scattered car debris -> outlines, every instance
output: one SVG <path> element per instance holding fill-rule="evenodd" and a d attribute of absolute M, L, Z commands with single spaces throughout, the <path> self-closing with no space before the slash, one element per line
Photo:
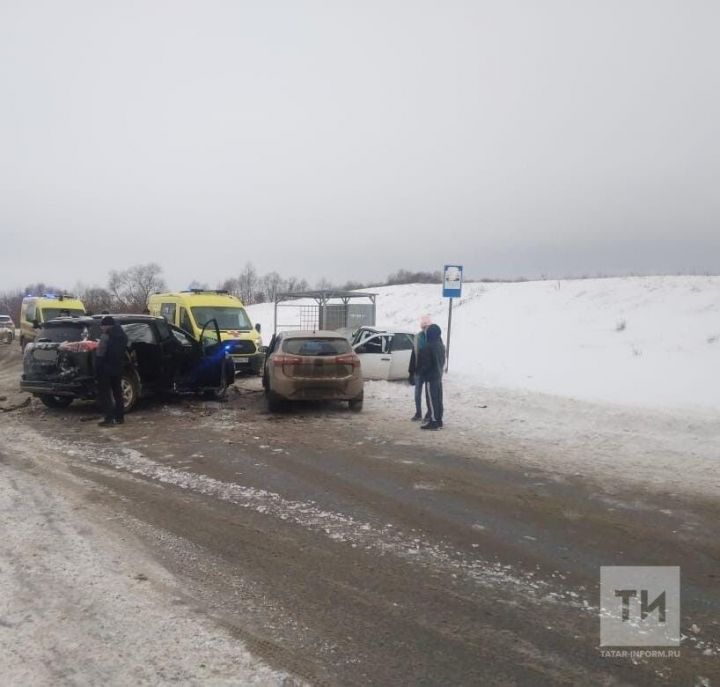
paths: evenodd
<path fill-rule="evenodd" d="M 0 411 L 5 413 L 14 411 L 19 409 L 28 407 L 31 402 L 31 397 L 27 396 L 21 403 L 12 406 L 6 407 L 0 407 Z M 5 400 L 5 397 L 1 397 L 0 400 Z"/>

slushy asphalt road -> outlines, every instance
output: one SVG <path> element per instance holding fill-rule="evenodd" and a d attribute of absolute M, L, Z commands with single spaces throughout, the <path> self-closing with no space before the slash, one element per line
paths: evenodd
<path fill-rule="evenodd" d="M 339 405 L 316 405 L 273 416 L 265 411 L 257 379 L 245 379 L 222 405 L 194 399 L 145 401 L 121 429 L 101 430 L 92 420 L 98 413 L 90 404 L 75 404 L 64 411 L 51 411 L 36 403 L 0 417 L 3 471 L 40 475 L 46 484 L 90 501 L 95 525 L 112 521 L 112 538 L 126 531 L 125 545 L 139 548 L 180 584 L 187 603 L 225 635 L 241 640 L 254 654 L 272 666 L 314 684 L 361 685 L 699 684 L 720 679 L 720 583 L 719 501 L 617 488 L 611 493 L 581 476 L 552 473 L 502 463 L 503 446 L 469 452 L 451 440 L 398 440 L 394 429 L 370 403 L 360 416 Z M 685 636 L 679 658 L 604 658 L 599 647 L 599 581 L 601 565 L 680 565 L 682 577 L 682 626 Z M 12 393 L 20 371 L 18 353 L 0 349 L 3 393 Z"/>

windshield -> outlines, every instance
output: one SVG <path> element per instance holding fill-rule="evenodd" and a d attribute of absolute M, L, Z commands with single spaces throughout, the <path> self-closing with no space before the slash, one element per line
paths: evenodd
<path fill-rule="evenodd" d="M 56 308 L 42 308 L 42 314 L 45 321 L 59 317 L 65 317 L 72 316 L 77 317 L 84 316 L 85 312 L 80 309 Z"/>
<path fill-rule="evenodd" d="M 199 328 L 202 328 L 210 319 L 216 319 L 219 330 L 252 330 L 252 325 L 246 312 L 243 307 L 221 306 L 207 306 L 205 307 L 192 307 L 191 311 Z"/>
<path fill-rule="evenodd" d="M 68 323 L 58 326 L 46 326 L 42 327 L 37 336 L 37 341 L 48 341 L 56 343 L 71 341 L 81 341 L 87 339 L 98 340 L 100 335 L 99 325 L 94 324 L 89 327 L 85 325 L 76 325 Z"/>

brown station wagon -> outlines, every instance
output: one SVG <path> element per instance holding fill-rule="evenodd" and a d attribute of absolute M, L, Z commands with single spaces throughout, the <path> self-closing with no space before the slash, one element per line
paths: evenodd
<path fill-rule="evenodd" d="M 263 383 L 269 410 L 278 411 L 287 401 L 306 400 L 337 400 L 348 401 L 350 409 L 360 412 L 363 402 L 363 383 L 359 357 L 354 353 L 348 340 L 338 332 L 317 330 L 281 332 L 273 336 L 267 351 L 263 377 Z"/>

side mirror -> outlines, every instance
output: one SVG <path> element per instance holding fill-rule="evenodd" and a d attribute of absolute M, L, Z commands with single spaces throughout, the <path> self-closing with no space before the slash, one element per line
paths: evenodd
<path fill-rule="evenodd" d="M 268 350 L 268 346 L 262 346 L 261 345 L 260 350 L 263 354 L 267 355 L 269 348 Z"/>
<path fill-rule="evenodd" d="M 36 319 L 35 318 L 32 322 L 32 325 L 34 329 L 38 329 L 41 327 L 41 323 Z"/>
<path fill-rule="evenodd" d="M 259 334 L 261 331 L 261 325 L 260 323 L 256 323 L 255 325 L 255 329 Z"/>

